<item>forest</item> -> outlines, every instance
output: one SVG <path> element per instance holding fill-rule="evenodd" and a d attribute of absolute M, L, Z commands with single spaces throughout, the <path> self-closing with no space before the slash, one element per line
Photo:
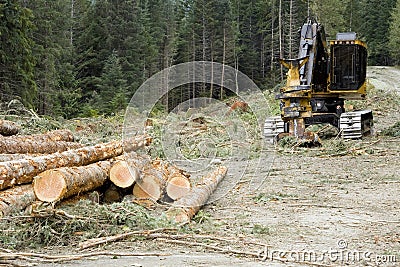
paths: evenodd
<path fill-rule="evenodd" d="M 360 39 L 368 43 L 369 65 L 398 65 L 400 61 L 400 0 L 210 0 L 34 0 L 0 0 L 0 102 L 6 103 L 16 98 L 40 115 L 68 118 L 114 114 L 124 109 L 137 88 L 147 79 L 159 71 L 176 64 L 193 61 L 210 61 L 226 64 L 246 74 L 263 90 L 272 90 L 284 79 L 284 73 L 278 62 L 277 58 L 295 58 L 297 53 L 298 30 L 309 15 L 325 26 L 328 39 L 334 39 L 337 32 L 355 31 Z M 211 96 L 222 100 L 229 93 L 209 86 L 192 84 L 175 89 L 163 103 L 170 108 L 186 99 L 199 96 Z"/>

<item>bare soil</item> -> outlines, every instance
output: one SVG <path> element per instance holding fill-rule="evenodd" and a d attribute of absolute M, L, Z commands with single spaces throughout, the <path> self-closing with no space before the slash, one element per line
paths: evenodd
<path fill-rule="evenodd" d="M 192 239 L 193 245 L 167 243 L 160 240 L 126 241 L 109 244 L 105 248 L 112 251 L 134 251 L 166 253 L 171 255 L 156 257 L 102 257 L 92 260 L 77 261 L 61 264 L 48 264 L 44 266 L 221 266 L 400 266 L 400 138 L 376 136 L 360 141 L 365 148 L 343 156 L 312 156 L 306 152 L 280 153 L 271 149 L 265 150 L 268 168 L 255 168 L 257 159 L 248 160 L 238 160 L 234 168 L 230 169 L 228 175 L 220 187 L 235 185 L 231 191 L 221 198 L 203 208 L 204 222 L 199 222 L 199 233 L 225 238 L 227 242 L 209 241 L 207 244 L 220 246 L 228 250 L 246 251 L 255 253 L 262 252 L 259 256 L 239 255 L 234 252 L 221 253 L 211 248 L 200 247 L 194 243 L 205 241 L 199 237 Z M 367 72 L 371 82 L 374 86 L 390 91 L 400 91 L 400 69 L 385 67 L 370 67 Z M 380 112 L 375 117 L 375 124 L 378 131 L 400 120 L 400 107 L 396 106 L 396 112 Z M 262 186 L 256 191 L 249 190 L 248 186 L 255 179 L 265 179 Z M 236 178 L 245 166 L 251 167 L 237 183 Z"/>

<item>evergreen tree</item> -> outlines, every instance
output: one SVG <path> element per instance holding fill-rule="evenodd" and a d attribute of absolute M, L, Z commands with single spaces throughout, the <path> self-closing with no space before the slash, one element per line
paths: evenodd
<path fill-rule="evenodd" d="M 127 81 L 124 77 L 121 66 L 120 61 L 115 50 L 106 60 L 102 74 L 98 80 L 97 86 L 99 94 L 99 103 L 95 103 L 99 109 L 99 113 L 103 113 L 108 114 L 114 113 L 126 107 L 127 103 Z"/>
<path fill-rule="evenodd" d="M 400 0 L 398 0 L 397 3 L 396 7 L 393 11 L 391 15 L 391 20 L 389 32 L 389 48 L 395 64 L 400 64 Z"/>
<path fill-rule="evenodd" d="M 360 10 L 363 18 L 363 23 L 361 24 L 361 28 L 356 30 L 358 32 L 364 37 L 368 46 L 369 64 L 374 65 L 387 65 L 391 63 L 390 53 L 388 46 L 389 38 L 388 40 L 389 30 L 389 20 L 392 10 L 396 3 L 396 0 L 364 0 L 364 8 Z"/>
<path fill-rule="evenodd" d="M 351 0 L 314 0 L 311 6 L 313 13 L 319 23 L 323 24 L 327 35 L 327 38 L 331 39 L 335 39 L 338 32 L 342 32 L 349 31 L 350 27 L 348 17 L 349 19 L 349 14 L 347 11 L 347 9 Z"/>
<path fill-rule="evenodd" d="M 25 105 L 32 108 L 37 97 L 36 84 L 34 78 L 34 70 L 35 60 L 32 52 L 32 48 L 34 44 L 30 36 L 33 27 L 32 20 L 32 12 L 27 8 L 21 6 L 17 0 L 2 0 L 0 3 L 0 88 L 0 99 L 9 100 L 16 96 L 20 97 Z"/>
<path fill-rule="evenodd" d="M 38 0 L 27 3 L 27 7 L 33 10 L 35 28 L 32 32 L 32 37 L 35 41 L 33 52 L 37 62 L 35 70 L 35 78 L 38 88 L 38 94 L 37 109 L 39 114 L 56 115 L 66 115 L 62 108 L 67 108 L 69 114 L 72 110 L 68 108 L 67 93 L 74 90 L 74 76 L 71 67 L 72 48 L 70 42 L 69 32 L 71 23 L 70 6 L 68 2 L 60 1 L 54 1 Z M 58 101 L 59 95 L 63 95 L 62 101 Z"/>

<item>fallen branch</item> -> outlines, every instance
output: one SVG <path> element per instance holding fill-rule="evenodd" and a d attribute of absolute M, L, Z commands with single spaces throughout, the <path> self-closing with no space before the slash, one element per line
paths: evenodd
<path fill-rule="evenodd" d="M 86 249 L 95 246 L 112 242 L 114 242 L 125 239 L 129 237 L 137 235 L 141 236 L 145 236 L 150 234 L 153 233 L 169 231 L 176 231 L 176 229 L 174 228 L 159 228 L 157 229 L 149 230 L 135 231 L 119 234 L 112 236 L 103 237 L 91 239 L 85 241 L 78 244 L 80 250 Z"/>
<path fill-rule="evenodd" d="M 255 257 L 259 257 L 261 253 L 255 252 L 238 250 L 234 249 L 227 248 L 223 248 L 216 246 L 203 243 L 200 242 L 190 241 L 177 240 L 161 238 L 158 240 L 162 240 L 163 242 L 170 243 L 181 244 L 191 246 L 199 246 L 214 250 L 219 252 L 240 255 L 250 256 Z"/>

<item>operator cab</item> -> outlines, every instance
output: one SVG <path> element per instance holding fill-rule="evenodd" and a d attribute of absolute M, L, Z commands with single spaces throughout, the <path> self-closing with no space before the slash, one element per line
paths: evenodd
<path fill-rule="evenodd" d="M 366 45 L 361 41 L 356 39 L 356 33 L 352 32 L 348 32 L 346 33 L 338 33 L 335 41 L 331 41 L 331 76 L 330 91 L 351 91 L 356 92 L 365 85 L 366 78 L 367 56 L 367 52 Z"/>

